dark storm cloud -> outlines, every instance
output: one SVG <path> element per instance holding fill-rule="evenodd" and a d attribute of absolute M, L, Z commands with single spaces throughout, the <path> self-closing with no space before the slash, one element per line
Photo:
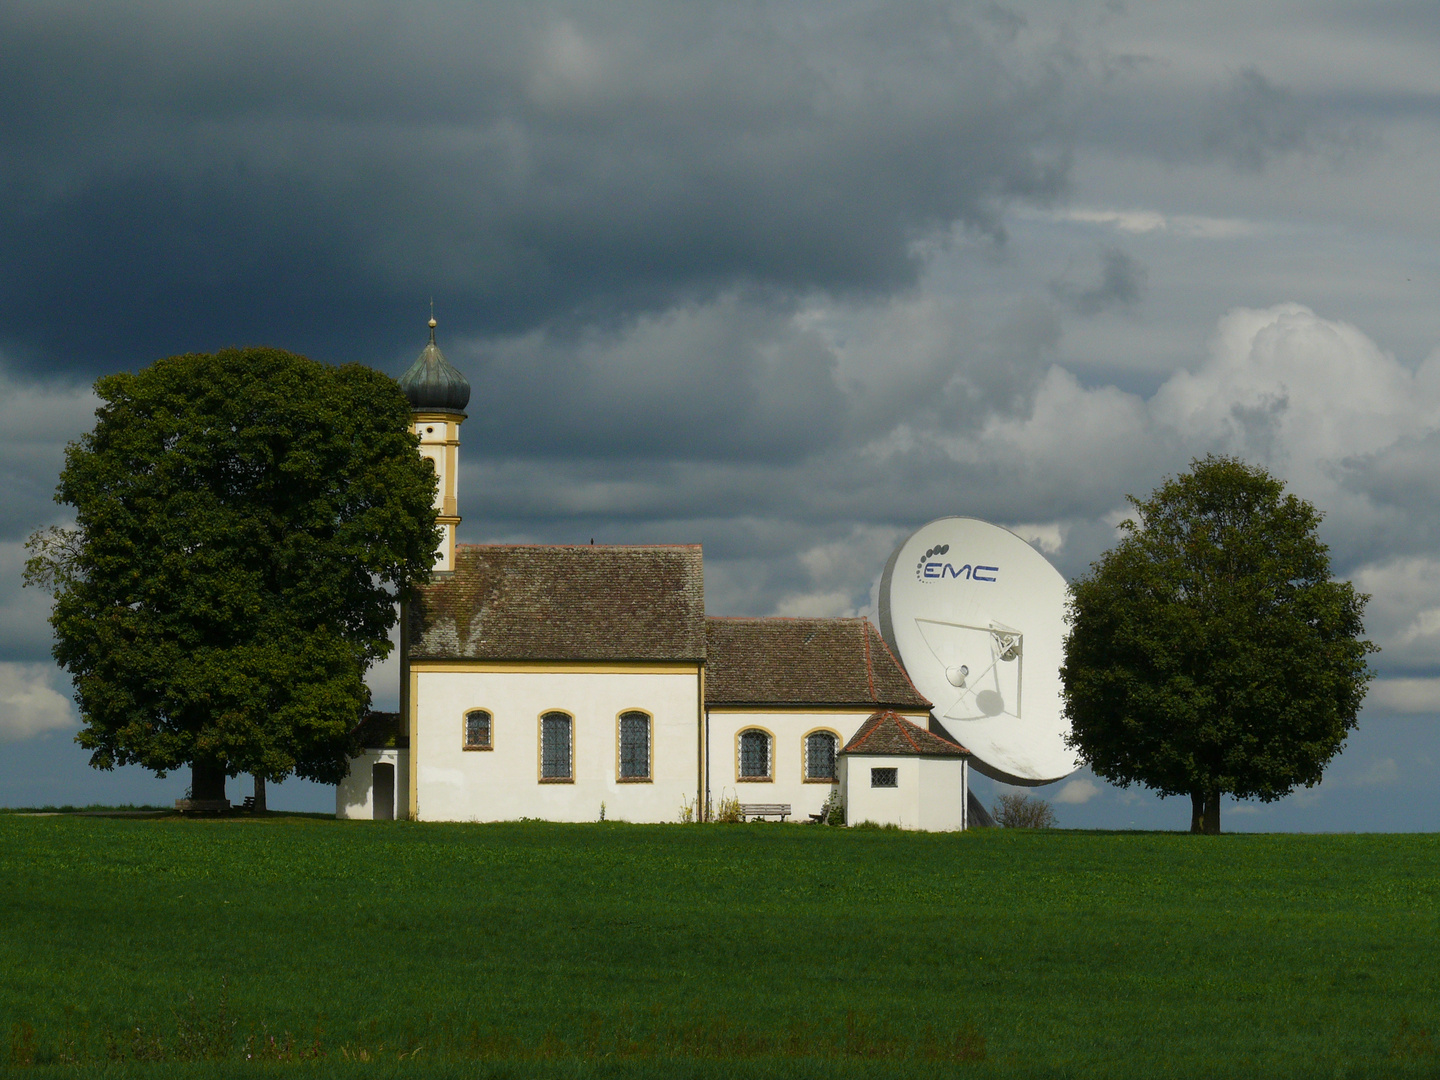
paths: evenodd
<path fill-rule="evenodd" d="M 169 352 L 265 340 L 327 359 L 392 363 L 421 302 L 433 293 L 451 331 L 514 332 L 560 323 L 590 325 L 738 287 L 876 295 L 914 281 L 916 238 L 954 223 L 998 233 L 998 212 L 1010 198 L 1047 199 L 1062 188 L 1068 168 L 1057 77 L 1014 45 L 1021 26 L 996 10 L 922 2 L 899 6 L 590 4 L 374 5 L 9 4 L 0 14 L 0 184 L 0 341 L 15 363 L 36 372 L 62 364 L 89 371 L 134 365 Z"/>
<path fill-rule="evenodd" d="M 1289 91 L 1274 84 L 1255 68 L 1247 67 L 1236 73 L 1225 86 L 1212 96 L 1210 111 L 1202 126 L 1202 143 L 1207 151 L 1221 155 L 1238 168 L 1259 171 L 1275 155 L 1308 149 L 1315 136 L 1319 113 L 1315 106 L 1300 99 Z"/>
<path fill-rule="evenodd" d="M 1146 268 L 1136 260 L 1117 248 L 1108 248 L 1099 255 L 1098 280 L 1082 284 L 1064 277 L 1050 282 L 1050 292 L 1077 315 L 1092 316 L 1111 310 L 1132 307 L 1139 303 L 1146 279 Z"/>
<path fill-rule="evenodd" d="M 818 335 L 795 326 L 782 309 L 728 295 L 706 304 L 684 305 L 658 315 L 642 317 L 615 331 L 593 329 L 575 334 L 537 332 L 491 344 L 469 361 L 458 361 L 471 378 L 475 401 L 504 401 L 504 410 L 481 410 L 466 438 L 492 452 L 540 457 L 715 459 L 790 461 L 802 457 L 844 434 L 853 404 L 836 382 L 834 354 Z"/>
<path fill-rule="evenodd" d="M 447 355 L 469 378 L 473 391 L 465 440 L 473 452 L 499 458 L 758 463 L 792 466 L 817 453 L 832 458 L 902 426 L 940 433 L 1025 411 L 1054 354 L 1062 329 L 1054 305 L 1040 300 L 1017 302 L 982 322 L 972 312 L 905 297 L 867 306 L 826 304 L 800 307 L 758 294 L 729 292 L 708 300 L 631 318 L 618 325 L 573 330 L 547 329 L 502 338 L 441 339 Z M 823 326 L 832 319 L 849 326 L 845 332 Z"/>

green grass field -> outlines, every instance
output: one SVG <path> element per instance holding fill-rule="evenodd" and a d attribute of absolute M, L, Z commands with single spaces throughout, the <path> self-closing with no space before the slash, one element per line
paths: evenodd
<path fill-rule="evenodd" d="M 0 1008 L 9 1063 L 30 1074 L 213 1075 L 752 1077 L 856 1076 L 1097 1077 L 1440 1076 L 1440 836 L 1191 835 L 1000 831 L 931 835 L 787 825 L 698 826 L 352 823 L 302 816 L 202 821 L 0 815 Z"/>

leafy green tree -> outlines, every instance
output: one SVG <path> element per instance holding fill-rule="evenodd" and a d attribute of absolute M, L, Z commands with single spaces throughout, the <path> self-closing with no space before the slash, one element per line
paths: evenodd
<path fill-rule="evenodd" d="M 76 737 L 97 769 L 136 763 L 161 775 L 189 764 L 194 798 L 223 798 L 225 777 L 247 772 L 276 782 L 291 774 L 331 784 L 347 773 L 353 730 L 370 702 L 363 673 L 388 653 L 397 600 L 427 577 L 440 536 L 435 524 L 433 468 L 417 454 L 409 404 L 393 379 L 358 364 L 330 367 L 273 348 L 252 348 L 171 357 L 140 371 L 101 377 L 95 387 L 102 401 L 94 430 L 69 446 L 55 499 L 76 509 L 73 529 L 54 528 L 32 535 L 26 581 L 53 591 L 54 656 L 71 674 L 84 727 Z"/>
<path fill-rule="evenodd" d="M 1071 585 L 1062 676 L 1065 709 L 1072 726 L 1069 742 L 1096 774 L 1123 786 L 1138 782 L 1167 796 L 1190 795 L 1193 831 L 1219 833 L 1221 793 L 1270 802 L 1317 781 L 1355 723 L 1371 674 L 1365 659 L 1376 647 L 1362 638 L 1365 597 L 1346 582 L 1331 580 L 1328 550 L 1316 537 L 1320 514 L 1262 469 L 1213 455 L 1193 462 L 1190 472 L 1168 480 L 1144 502 L 1128 496 L 1137 516 L 1121 524 L 1123 539 Z"/>

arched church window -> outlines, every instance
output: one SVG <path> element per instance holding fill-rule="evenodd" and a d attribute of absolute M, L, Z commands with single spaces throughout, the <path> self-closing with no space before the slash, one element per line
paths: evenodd
<path fill-rule="evenodd" d="M 772 776 L 772 740 L 769 733 L 760 729 L 746 729 L 740 733 L 738 750 L 739 764 L 739 780 L 770 780 Z"/>
<path fill-rule="evenodd" d="M 464 750 L 488 750 L 493 748 L 492 737 L 492 716 L 489 711 L 481 709 L 473 709 L 466 712 L 464 718 Z"/>
<path fill-rule="evenodd" d="M 541 782 L 567 782 L 573 780 L 573 722 L 571 716 L 562 712 L 555 711 L 545 713 L 541 718 Z"/>
<path fill-rule="evenodd" d="M 622 713 L 619 718 L 619 780 L 633 782 L 651 780 L 651 717 L 643 711 L 633 710 Z"/>
<path fill-rule="evenodd" d="M 836 760 L 838 737 L 831 731 L 816 731 L 808 734 L 805 738 L 805 780 L 832 782 L 836 779 Z"/>

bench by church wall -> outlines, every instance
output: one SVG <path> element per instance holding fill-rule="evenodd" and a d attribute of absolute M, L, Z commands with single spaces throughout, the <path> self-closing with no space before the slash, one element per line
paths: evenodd
<path fill-rule="evenodd" d="M 735 797 L 742 803 L 789 803 L 792 807 L 792 821 L 807 822 L 809 815 L 818 814 L 839 781 L 806 777 L 806 735 L 823 730 L 835 734 L 837 752 L 862 725 L 870 710 L 833 711 L 809 709 L 774 709 L 713 706 L 709 709 L 708 724 L 711 800 L 717 805 L 722 798 Z M 748 729 L 760 729 L 771 738 L 770 777 L 763 779 L 742 777 L 739 756 L 739 734 Z"/>

